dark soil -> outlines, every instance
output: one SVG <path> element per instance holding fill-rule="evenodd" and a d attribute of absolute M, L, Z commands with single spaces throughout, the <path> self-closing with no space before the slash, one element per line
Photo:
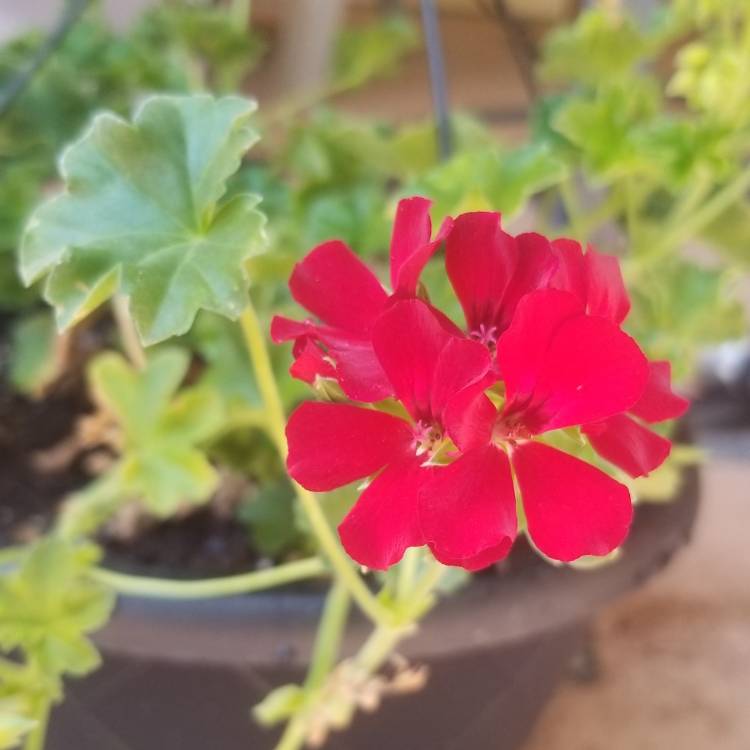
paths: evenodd
<path fill-rule="evenodd" d="M 91 408 L 81 386 L 69 387 L 38 402 L 12 392 L 4 381 L 0 385 L 0 546 L 25 543 L 45 532 L 52 524 L 60 504 L 66 495 L 84 486 L 91 478 L 85 468 L 85 454 L 78 455 L 71 464 L 58 471 L 41 471 L 33 464 L 35 455 L 58 444 L 72 433 L 77 419 Z M 225 575 L 246 570 L 257 565 L 258 555 L 252 548 L 246 527 L 235 519 L 218 517 L 211 508 L 202 508 L 184 517 L 153 524 L 126 542 L 102 537 L 109 564 L 117 568 L 145 573 L 191 577 L 207 577 Z"/>
<path fill-rule="evenodd" d="M 72 462 L 57 470 L 40 470 L 35 461 L 39 453 L 55 447 L 73 434 L 78 418 L 93 410 L 85 390 L 83 372 L 85 359 L 112 338 L 106 322 L 87 334 L 90 339 L 62 382 L 57 383 L 42 399 L 32 399 L 19 394 L 7 383 L 6 370 L 8 360 L 6 347 L 8 318 L 0 315 L 0 547 L 27 543 L 43 534 L 53 525 L 60 505 L 69 494 L 85 486 L 92 478 L 85 465 L 91 451 L 79 453 Z M 105 564 L 112 568 L 144 575 L 192 578 L 217 577 L 247 571 L 270 562 L 254 549 L 248 527 L 237 519 L 208 505 L 179 517 L 160 522 L 150 520 L 125 540 L 106 533 L 98 539 L 105 551 Z M 520 539 L 509 558 L 493 570 L 511 571 L 546 564 Z"/>
<path fill-rule="evenodd" d="M 112 339 L 111 326 L 107 320 L 96 323 L 75 343 L 77 350 L 67 374 L 41 399 L 32 399 L 15 392 L 7 378 L 9 328 L 12 322 L 11 316 L 0 315 L 0 547 L 27 543 L 45 533 L 53 524 L 60 505 L 66 496 L 86 485 L 92 478 L 86 467 L 87 452 L 82 452 L 66 465 L 54 470 L 41 470 L 36 464 L 39 454 L 57 446 L 73 434 L 78 419 L 93 409 L 85 391 L 83 373 L 85 362 L 90 355 Z M 114 568 L 143 574 L 195 578 L 219 576 L 245 571 L 258 565 L 260 557 L 252 547 L 246 526 L 231 517 L 219 516 L 212 507 L 204 507 L 178 519 L 150 523 L 126 542 L 104 535 L 99 539 L 105 550 L 106 564 Z"/>
<path fill-rule="evenodd" d="M 85 484 L 88 479 L 80 457 L 64 470 L 59 472 L 40 472 L 33 464 L 34 455 L 57 444 L 69 434 L 77 416 L 85 412 L 89 407 L 84 395 L 75 391 L 37 401 L 32 401 L 12 392 L 5 383 L 0 383 L 0 545 L 15 544 L 29 540 L 47 528 L 61 498 Z"/>

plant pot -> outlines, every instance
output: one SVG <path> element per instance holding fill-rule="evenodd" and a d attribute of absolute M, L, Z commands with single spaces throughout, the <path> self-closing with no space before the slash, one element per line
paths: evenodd
<path fill-rule="evenodd" d="M 640 507 L 622 555 L 614 564 L 585 572 L 552 567 L 521 547 L 506 568 L 477 576 L 469 586 L 445 601 L 426 619 L 419 634 L 404 643 L 403 652 L 412 662 L 428 665 L 430 676 L 425 688 L 412 694 L 385 698 L 377 713 L 358 714 L 350 730 L 331 736 L 327 749 L 381 750 L 385 747 L 413 750 L 507 750 L 518 748 L 585 638 L 588 622 L 606 603 L 637 587 L 663 567 L 689 538 L 698 507 L 699 489 L 697 468 L 686 470 L 680 496 L 673 503 Z M 286 590 L 221 600 L 185 602 L 122 598 L 112 622 L 96 636 L 105 658 L 102 669 L 82 681 L 69 681 L 66 702 L 53 711 L 47 750 L 264 750 L 272 748 L 279 734 L 255 725 L 249 711 L 272 687 L 303 678 L 323 600 L 323 593 Z M 344 652 L 353 653 L 370 631 L 367 622 L 355 616 L 345 637 Z"/>

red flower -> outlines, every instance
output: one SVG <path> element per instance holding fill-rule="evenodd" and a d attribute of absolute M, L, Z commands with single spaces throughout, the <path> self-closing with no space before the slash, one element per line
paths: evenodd
<path fill-rule="evenodd" d="M 563 561 L 608 553 L 624 541 L 633 515 L 628 488 L 592 465 L 550 445 L 545 433 L 578 426 L 599 454 L 635 477 L 651 471 L 667 457 L 671 443 L 643 425 L 679 416 L 688 403 L 671 391 L 668 362 L 648 362 L 635 342 L 619 328 L 631 308 L 617 259 L 567 239 L 550 242 L 538 234 L 509 235 L 501 229 L 499 213 L 469 213 L 445 223 L 432 241 L 427 200 L 415 197 L 399 204 L 391 245 L 391 296 L 343 243 L 327 243 L 315 249 L 296 268 L 289 283 L 294 297 L 323 322 L 273 320 L 274 340 L 295 340 L 293 374 L 312 383 L 319 377 L 335 379 L 350 398 L 368 403 L 395 395 L 399 403 L 387 412 L 348 404 L 306 403 L 293 412 L 287 428 L 289 472 L 302 486 L 321 492 L 369 477 L 367 487 L 338 529 L 343 545 L 355 561 L 382 570 L 398 561 L 407 547 L 427 544 L 440 562 L 476 571 L 508 554 L 517 534 L 517 502 L 521 503 L 530 540 L 548 557 Z M 468 338 L 442 313 L 417 298 L 420 273 L 446 233 L 446 265 L 449 278 L 466 316 Z"/>
<path fill-rule="evenodd" d="M 514 237 L 501 229 L 501 215 L 495 212 L 473 212 L 457 217 L 446 242 L 446 269 L 451 283 L 464 311 L 469 335 L 493 349 L 497 340 L 510 324 L 519 301 L 526 293 L 547 287 L 559 262 L 548 240 L 539 234 L 527 233 Z"/>
<path fill-rule="evenodd" d="M 374 402 L 392 395 L 393 389 L 372 349 L 371 336 L 376 321 L 391 299 L 373 272 L 341 241 L 330 241 L 316 247 L 294 268 L 289 284 L 293 298 L 322 322 L 317 323 L 309 319 L 299 323 L 277 315 L 272 321 L 271 336 L 275 343 L 293 340 L 295 361 L 290 370 L 293 376 L 312 384 L 319 377 L 336 380 L 346 395 L 357 401 Z M 450 219 L 445 220 L 435 238 L 431 240 L 430 201 L 419 196 L 399 201 L 391 241 L 391 276 L 394 294 L 399 297 L 415 296 L 421 270 L 445 237 L 452 224 Z"/>
<path fill-rule="evenodd" d="M 671 369 L 668 362 L 651 362 L 648 382 L 641 400 L 626 413 L 615 415 L 605 420 L 583 426 L 582 431 L 599 454 L 634 477 L 646 475 L 661 465 L 670 454 L 671 441 L 644 426 L 642 422 L 653 424 L 678 417 L 685 413 L 689 405 L 687 400 L 674 394 L 671 389 Z M 561 260 L 558 269 L 551 282 L 552 286 L 572 292 L 581 300 L 590 315 L 604 317 L 619 325 L 630 311 L 630 303 L 617 259 L 597 252 L 593 247 L 589 246 L 585 256 L 579 243 L 566 239 L 558 239 L 551 244 Z"/>
<path fill-rule="evenodd" d="M 671 391 L 671 368 L 668 361 L 649 362 L 649 378 L 643 395 L 637 404 L 624 413 L 599 422 L 585 425 L 582 430 L 597 453 L 626 472 L 633 477 L 645 476 L 657 468 L 666 460 L 671 450 L 671 441 L 644 426 L 642 422 L 652 424 L 676 418 L 684 414 L 689 406 L 689 402 Z"/>
<path fill-rule="evenodd" d="M 444 446 L 450 433 L 461 428 L 460 412 L 450 406 L 466 389 L 482 381 L 492 364 L 486 347 L 450 332 L 430 307 L 418 299 L 396 301 L 375 324 L 372 335 L 374 351 L 406 413 L 403 417 L 353 405 L 329 403 L 304 403 L 291 415 L 287 428 L 289 451 L 287 465 L 291 477 L 312 491 L 328 490 L 377 474 L 339 527 L 340 538 L 350 557 L 371 568 L 384 569 L 398 561 L 407 547 L 424 545 L 418 510 L 419 491 L 435 470 L 431 463 Z M 449 420 L 451 411 L 459 416 Z"/>
<path fill-rule="evenodd" d="M 630 302 L 621 273 L 618 259 L 614 256 L 599 253 L 590 244 L 585 255 L 578 241 L 562 238 L 551 241 L 552 248 L 559 261 L 557 269 L 550 282 L 550 287 L 571 292 L 581 300 L 590 315 L 607 318 L 620 325 L 625 319 L 630 309 Z"/>
<path fill-rule="evenodd" d="M 628 489 L 595 467 L 533 438 L 548 431 L 607 419 L 634 406 L 641 399 L 649 373 L 648 363 L 635 342 L 609 320 L 585 314 L 581 301 L 571 294 L 553 289 L 531 293 L 519 302 L 514 320 L 497 344 L 497 355 L 504 378 L 506 401 L 499 413 L 485 395 L 475 398 L 463 422 L 472 424 L 471 444 L 458 442 L 464 454 L 446 468 L 436 468 L 420 494 L 420 523 L 424 538 L 439 561 L 476 570 L 501 558 L 508 552 L 516 535 L 516 499 L 512 475 L 516 478 L 530 536 L 535 545 L 550 558 L 568 562 L 584 555 L 603 555 L 620 545 L 626 536 L 633 513 Z"/>

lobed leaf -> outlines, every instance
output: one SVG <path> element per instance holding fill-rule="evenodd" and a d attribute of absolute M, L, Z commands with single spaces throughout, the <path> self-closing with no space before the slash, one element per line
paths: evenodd
<path fill-rule="evenodd" d="M 87 579 L 86 571 L 96 561 L 98 553 L 95 547 L 74 545 L 57 538 L 46 538 L 31 547 L 20 568 L 0 579 L 0 647 L 6 651 L 21 649 L 26 659 L 39 665 L 47 675 L 84 674 L 99 665 L 99 655 L 85 635 L 105 624 L 115 603 L 112 593 Z"/>
<path fill-rule="evenodd" d="M 90 366 L 89 377 L 96 401 L 115 417 L 122 430 L 121 459 L 114 470 L 117 481 L 117 493 L 125 499 L 140 499 L 151 511 L 162 517 L 171 514 L 183 503 L 195 503 L 207 500 L 219 480 L 216 472 L 200 446 L 222 426 L 225 413 L 223 401 L 215 389 L 207 385 L 199 385 L 177 391 L 188 370 L 189 356 L 186 350 L 166 348 L 152 354 L 145 369 L 141 371 L 135 369 L 118 354 L 110 352 L 98 356 Z"/>
<path fill-rule="evenodd" d="M 148 345 L 188 331 L 199 309 L 207 309 L 235 319 L 247 303 L 245 260 L 262 249 L 264 217 L 256 208 L 259 197 L 242 193 L 222 202 L 228 178 L 238 169 L 243 154 L 258 138 L 250 122 L 255 103 L 237 98 L 157 96 L 146 101 L 131 124 L 108 114 L 97 116 L 88 132 L 63 155 L 61 171 L 67 190 L 41 206 L 32 216 L 22 241 L 19 270 L 26 285 L 46 276 L 45 297 L 55 308 L 59 327 L 67 328 L 118 291 L 130 296 L 130 311 L 143 342 Z"/>

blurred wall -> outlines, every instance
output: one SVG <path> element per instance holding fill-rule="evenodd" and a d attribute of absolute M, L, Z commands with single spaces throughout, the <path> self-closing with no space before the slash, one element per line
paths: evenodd
<path fill-rule="evenodd" d="M 0 43 L 19 34 L 33 27 L 49 28 L 58 19 L 64 5 L 64 0 L 0 0 Z M 157 0 L 104 0 L 103 4 L 107 16 L 116 28 L 122 28 L 140 14 L 145 7 L 154 4 Z"/>

